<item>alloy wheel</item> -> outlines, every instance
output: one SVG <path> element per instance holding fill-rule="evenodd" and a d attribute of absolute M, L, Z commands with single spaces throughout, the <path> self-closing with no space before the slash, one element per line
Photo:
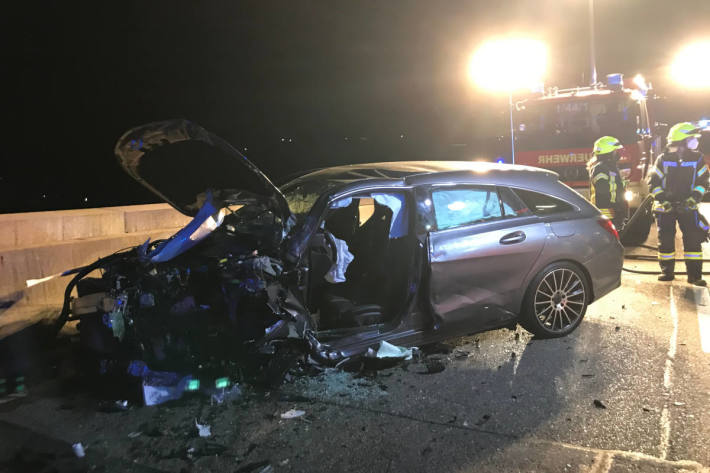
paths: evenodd
<path fill-rule="evenodd" d="M 560 268 L 551 271 L 543 277 L 536 289 L 534 300 L 534 307 L 535 315 L 541 325 L 550 332 L 555 333 L 565 332 L 567 328 L 576 324 L 583 317 L 586 300 L 586 295 L 582 279 L 576 272 L 566 268 Z"/>

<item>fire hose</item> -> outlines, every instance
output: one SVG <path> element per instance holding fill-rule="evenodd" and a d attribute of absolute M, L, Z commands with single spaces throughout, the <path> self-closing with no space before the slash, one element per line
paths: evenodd
<path fill-rule="evenodd" d="M 631 218 L 627 222 L 619 233 L 622 238 L 624 234 L 636 225 L 641 223 L 645 219 L 652 218 L 651 212 L 651 208 L 653 201 L 653 196 L 649 195 L 642 203 Z M 625 260 L 652 261 L 657 261 L 656 257 L 649 255 L 641 255 L 631 254 L 624 257 Z M 621 268 L 627 272 L 636 274 L 653 275 L 661 275 L 662 271 L 648 271 L 632 269 L 625 267 Z M 708 220 L 698 211 L 699 220 L 706 226 L 708 226 Z M 657 248 L 643 244 L 638 246 L 642 248 L 657 250 Z M 687 272 L 674 272 L 675 275 L 687 275 Z M 685 260 L 679 259 L 674 259 L 675 262 L 682 262 Z M 702 259 L 701 262 L 710 262 L 710 259 Z M 702 275 L 710 275 L 710 272 L 703 272 Z"/>

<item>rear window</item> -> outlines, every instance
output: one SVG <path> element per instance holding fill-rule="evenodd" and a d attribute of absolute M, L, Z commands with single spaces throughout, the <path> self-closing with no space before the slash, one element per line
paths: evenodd
<path fill-rule="evenodd" d="M 548 215 L 566 212 L 574 210 L 574 208 L 571 204 L 556 198 L 540 193 L 527 190 L 518 189 L 514 189 L 514 191 L 526 205 L 530 211 L 537 215 Z"/>

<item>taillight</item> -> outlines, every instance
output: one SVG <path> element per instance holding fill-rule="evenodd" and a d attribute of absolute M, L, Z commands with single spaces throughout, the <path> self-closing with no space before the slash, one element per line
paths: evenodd
<path fill-rule="evenodd" d="M 619 240 L 619 235 L 617 230 L 612 222 L 612 221 L 605 217 L 602 217 L 598 219 L 598 221 L 599 225 L 608 232 L 612 235 L 618 240 Z"/>

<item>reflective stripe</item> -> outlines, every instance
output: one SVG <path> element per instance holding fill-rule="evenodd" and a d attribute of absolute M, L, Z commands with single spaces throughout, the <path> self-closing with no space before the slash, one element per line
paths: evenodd
<path fill-rule="evenodd" d="M 665 213 L 669 211 L 671 209 L 667 210 L 663 207 L 661 202 L 655 201 L 657 202 L 654 202 L 652 210 L 654 212 L 660 212 Z"/>
<path fill-rule="evenodd" d="M 611 203 L 616 203 L 616 195 L 617 191 L 616 174 L 614 173 L 610 173 L 611 177 L 609 184 L 610 186 L 610 199 Z"/>
<path fill-rule="evenodd" d="M 698 260 L 702 259 L 702 252 L 686 252 L 683 257 L 687 260 Z"/>
<path fill-rule="evenodd" d="M 658 252 L 658 259 L 661 260 L 673 259 L 675 256 L 675 252 L 666 253 Z"/>
<path fill-rule="evenodd" d="M 677 167 L 678 165 L 679 164 L 675 161 L 663 161 L 662 163 L 664 168 L 671 167 Z"/>
<path fill-rule="evenodd" d="M 693 190 L 697 191 L 702 194 L 705 194 L 706 190 L 703 186 L 697 185 Z"/>
<path fill-rule="evenodd" d="M 697 173 L 697 177 L 700 177 L 708 171 L 708 169 L 706 165 L 703 165 L 699 171 Z"/>
<path fill-rule="evenodd" d="M 697 163 L 698 162 L 692 161 L 681 162 L 681 167 L 696 167 Z"/>
<path fill-rule="evenodd" d="M 659 186 L 655 188 L 654 188 L 652 192 L 651 193 L 654 197 L 663 192 L 663 189 Z"/>
<path fill-rule="evenodd" d="M 662 171 L 656 167 L 655 166 L 653 170 L 659 178 L 663 179 L 664 177 L 664 175 Z"/>
<path fill-rule="evenodd" d="M 601 213 L 608 218 L 613 219 L 615 214 L 614 211 L 614 209 L 610 209 L 606 208 L 604 209 L 600 209 Z"/>
<path fill-rule="evenodd" d="M 609 179 L 609 176 L 603 173 L 602 173 L 595 175 L 592 181 L 594 183 L 595 183 L 599 180 L 604 179 Z"/>

